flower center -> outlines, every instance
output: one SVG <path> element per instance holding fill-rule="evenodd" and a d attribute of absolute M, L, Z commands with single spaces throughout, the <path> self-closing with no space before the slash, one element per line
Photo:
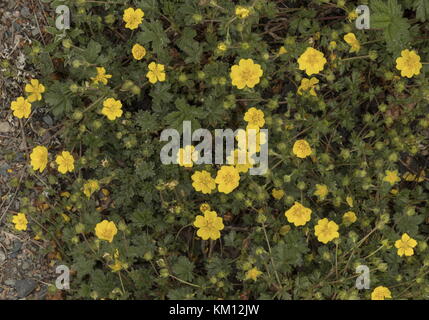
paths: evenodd
<path fill-rule="evenodd" d="M 223 180 L 225 184 L 232 184 L 234 182 L 234 178 L 232 174 L 228 173 L 224 175 Z"/>

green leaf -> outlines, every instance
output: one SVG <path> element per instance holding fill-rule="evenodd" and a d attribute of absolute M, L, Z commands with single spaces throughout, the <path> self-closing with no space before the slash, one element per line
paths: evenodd
<path fill-rule="evenodd" d="M 138 42 L 143 44 L 147 44 L 151 43 L 153 51 L 156 55 L 165 55 L 164 49 L 170 42 L 169 38 L 168 38 L 160 21 L 150 22 L 144 21 L 142 25 L 143 32 L 142 30 L 137 36 Z"/>
<path fill-rule="evenodd" d="M 63 114 L 72 110 L 72 101 L 69 95 L 70 94 L 67 88 L 59 82 L 54 82 L 47 91 L 45 95 L 45 99 L 46 103 L 52 107 L 52 111 L 53 115 L 57 118 Z"/>
<path fill-rule="evenodd" d="M 392 53 L 398 53 L 405 47 L 410 38 L 409 30 L 410 26 L 407 19 L 403 17 L 403 11 L 401 5 L 395 0 L 388 0 L 387 2 L 380 0 L 371 0 L 371 7 L 372 11 L 371 20 L 371 28 L 383 29 L 384 37 L 386 41 L 388 51 Z"/>
<path fill-rule="evenodd" d="M 101 51 L 102 47 L 99 43 L 93 40 L 91 40 L 88 44 L 88 45 L 83 54 L 86 59 L 89 63 L 95 63 L 96 60 Z"/>
<path fill-rule="evenodd" d="M 413 5 L 416 11 L 416 18 L 423 22 L 427 20 L 429 20 L 429 1 L 427 0 L 415 0 Z"/>
<path fill-rule="evenodd" d="M 193 263 L 189 261 L 189 259 L 183 256 L 182 256 L 180 257 L 179 257 L 177 262 L 173 265 L 172 269 L 175 274 L 176 275 L 181 279 L 186 281 L 190 281 L 194 278 L 193 273 L 194 265 Z"/>

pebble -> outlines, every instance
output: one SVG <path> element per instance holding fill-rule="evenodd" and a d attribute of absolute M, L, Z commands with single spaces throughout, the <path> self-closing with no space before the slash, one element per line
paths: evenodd
<path fill-rule="evenodd" d="M 12 131 L 12 129 L 9 123 L 7 122 L 2 122 L 4 121 L 0 122 L 0 133 L 7 133 L 11 131 Z"/>
<path fill-rule="evenodd" d="M 4 281 L 4 284 L 11 287 L 15 286 L 16 280 L 12 279 L 8 279 Z"/>
<path fill-rule="evenodd" d="M 0 263 L 2 263 L 6 260 L 6 256 L 4 252 L 1 250 L 0 251 Z"/>
<path fill-rule="evenodd" d="M 25 280 L 20 280 L 16 281 L 15 286 L 16 291 L 19 298 L 23 298 L 27 296 L 35 289 L 37 284 L 36 281 L 35 281 L 31 279 L 23 279 Z"/>

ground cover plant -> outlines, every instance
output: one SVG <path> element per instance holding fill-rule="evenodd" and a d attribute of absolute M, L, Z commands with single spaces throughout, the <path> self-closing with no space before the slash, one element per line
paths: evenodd
<path fill-rule="evenodd" d="M 426 299 L 429 294 L 429 256 L 427 246 L 429 234 L 428 126 L 429 6 L 425 0 L 320 1 L 140 0 L 132 1 L 44 0 L 51 8 L 51 26 L 46 28 L 50 43 L 33 43 L 26 54 L 41 74 L 37 79 L 28 79 L 24 94 L 9 105 L 14 116 L 24 120 L 46 110 L 59 123 L 57 135 L 62 144 L 37 145 L 27 141 L 32 148 L 28 161 L 29 177 L 20 193 L 20 212 L 7 217 L 17 232 L 31 232 L 35 239 L 52 241 L 51 254 L 71 270 L 70 289 L 66 291 L 67 298 L 90 299 Z M 197 164 L 198 155 L 190 145 L 177 153 L 179 164 L 163 165 L 160 159 L 162 129 L 173 128 L 182 131 L 184 121 L 190 121 L 193 128 L 268 129 L 268 135 L 258 132 L 256 151 L 268 140 L 269 164 L 265 175 L 251 175 L 252 153 L 245 164 Z M 66 4 L 71 10 L 71 28 L 65 31 L 55 28 L 55 7 Z M 370 29 L 356 29 L 357 5 L 368 4 L 370 11 Z M 361 275 L 357 270 L 367 270 L 368 288 L 355 286 Z M 228 156 L 233 161 L 244 148 L 238 148 Z M 192 153 L 191 162 L 183 160 L 186 151 Z"/>

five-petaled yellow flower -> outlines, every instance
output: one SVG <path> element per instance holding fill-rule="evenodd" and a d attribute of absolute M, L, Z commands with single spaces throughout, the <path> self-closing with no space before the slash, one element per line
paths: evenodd
<path fill-rule="evenodd" d="M 339 237 L 339 235 L 338 231 L 339 227 L 334 221 L 330 221 L 326 218 L 319 220 L 317 225 L 315 227 L 315 234 L 320 242 L 324 243 L 325 244 L 334 239 Z"/>
<path fill-rule="evenodd" d="M 246 7 L 242 6 L 236 6 L 235 11 L 236 16 L 240 18 L 241 19 L 243 19 L 247 18 L 250 14 L 250 9 Z"/>
<path fill-rule="evenodd" d="M 236 169 L 237 169 L 239 173 L 244 173 L 248 172 L 250 168 L 252 168 L 255 162 L 254 160 L 249 153 L 242 149 L 234 149 L 236 150 L 232 150 L 230 155 L 226 158 L 228 166 L 229 165 L 234 165 Z"/>
<path fill-rule="evenodd" d="M 414 76 L 415 75 L 419 75 L 422 67 L 422 63 L 420 61 L 420 56 L 413 50 L 411 51 L 407 49 L 406 49 L 401 52 L 401 57 L 396 58 L 396 68 L 401 71 L 401 76 L 410 78 Z"/>
<path fill-rule="evenodd" d="M 16 100 L 11 102 L 11 110 L 13 110 L 13 115 L 17 117 L 18 118 L 29 118 L 31 111 L 31 104 L 28 100 L 23 97 L 18 97 Z"/>
<path fill-rule="evenodd" d="M 122 104 L 120 100 L 116 100 L 113 98 L 107 98 L 103 103 L 103 109 L 102 107 L 101 113 L 104 115 L 111 121 L 115 120 L 117 118 L 121 117 L 123 113 L 122 108 Z"/>
<path fill-rule="evenodd" d="M 91 77 L 91 80 L 96 84 L 98 84 L 100 82 L 104 84 L 105 85 L 107 85 L 108 81 L 112 76 L 113 75 L 107 74 L 106 75 L 106 71 L 104 67 L 98 67 L 96 68 L 97 74 L 95 77 Z"/>
<path fill-rule="evenodd" d="M 135 44 L 132 49 L 132 54 L 134 58 L 134 59 L 139 60 L 143 59 L 143 58 L 146 54 L 146 49 L 142 46 L 139 44 Z"/>
<path fill-rule="evenodd" d="M 285 212 L 285 216 L 287 217 L 288 222 L 292 223 L 296 226 L 304 226 L 309 220 L 310 222 L 312 210 L 309 208 L 307 208 L 300 203 L 299 202 L 295 202 L 293 206 Z"/>
<path fill-rule="evenodd" d="M 265 122 L 264 115 L 263 111 L 260 110 L 256 108 L 252 107 L 245 113 L 244 118 L 245 121 L 249 123 L 247 127 L 251 129 L 258 129 L 264 126 Z"/>
<path fill-rule="evenodd" d="M 97 224 L 95 228 L 95 232 L 97 237 L 101 240 L 105 240 L 109 242 L 110 243 L 112 242 L 114 237 L 117 233 L 117 228 L 114 222 L 113 221 L 103 220 L 103 221 Z"/>
<path fill-rule="evenodd" d="M 204 240 L 212 239 L 213 240 L 219 239 L 221 235 L 219 231 L 224 229 L 224 226 L 222 218 L 217 216 L 217 213 L 214 211 L 207 211 L 203 212 L 204 216 L 200 215 L 196 216 L 194 223 L 194 227 L 198 228 L 197 235 Z"/>
<path fill-rule="evenodd" d="M 250 88 L 254 88 L 256 84 L 258 84 L 263 74 L 263 70 L 259 64 L 255 64 L 252 59 L 240 59 L 239 64 L 231 67 L 230 76 L 232 80 L 232 85 L 237 87 L 239 89 L 243 89 L 246 87 Z"/>
<path fill-rule="evenodd" d="M 30 102 L 40 101 L 42 98 L 42 93 L 45 92 L 45 88 L 42 84 L 41 85 L 37 79 L 31 79 L 30 82 L 32 84 L 27 84 L 25 87 L 25 92 L 30 93 L 30 94 L 27 99 Z"/>
<path fill-rule="evenodd" d="M 89 198 L 90 198 L 93 193 L 99 190 L 100 187 L 98 181 L 96 180 L 90 179 L 84 184 L 83 189 L 84 194 Z"/>
<path fill-rule="evenodd" d="M 14 215 L 12 219 L 12 221 L 15 225 L 15 229 L 19 231 L 23 231 L 27 230 L 27 227 L 28 221 L 25 214 L 23 213 L 19 213 L 15 215 Z"/>
<path fill-rule="evenodd" d="M 411 256 L 415 253 L 413 248 L 417 245 L 417 241 L 412 238 L 406 233 L 404 233 L 401 238 L 395 242 L 395 246 L 398 250 L 397 249 L 397 254 L 402 257 L 403 255 L 407 256 Z"/>
<path fill-rule="evenodd" d="M 158 64 L 154 62 L 151 62 L 148 67 L 149 71 L 146 76 L 149 80 L 150 83 L 154 84 L 158 82 L 164 82 L 166 79 L 165 66 L 162 64 Z"/>
<path fill-rule="evenodd" d="M 238 148 L 241 150 L 247 150 L 249 153 L 249 157 L 253 155 L 256 152 L 260 152 L 262 145 L 266 145 L 267 141 L 267 136 L 265 132 L 260 132 L 258 128 L 245 128 L 247 130 L 239 129 L 237 134 L 236 139 L 238 143 Z M 253 161 L 253 159 L 249 158 L 250 161 Z"/>
<path fill-rule="evenodd" d="M 190 145 L 188 145 L 184 147 L 186 148 L 180 148 L 177 153 L 176 160 L 179 165 L 179 166 L 188 167 L 193 167 L 193 162 L 197 161 L 198 159 L 198 152 L 195 151 L 195 147 Z"/>
<path fill-rule="evenodd" d="M 309 91 L 310 95 L 315 96 L 317 96 L 317 94 L 315 90 L 316 86 L 319 82 L 320 81 L 316 78 L 313 77 L 309 79 L 305 78 L 304 77 L 301 81 L 301 83 L 297 90 L 298 95 L 302 95 L 303 93 L 303 91 Z"/>
<path fill-rule="evenodd" d="M 216 175 L 215 181 L 218 185 L 218 191 L 223 193 L 228 194 L 238 187 L 239 186 L 240 176 L 238 171 L 235 167 L 231 166 L 222 166 L 220 170 L 217 173 L 217 177 Z"/>
<path fill-rule="evenodd" d="M 73 172 L 74 168 L 74 157 L 68 151 L 64 151 L 60 154 L 62 155 L 57 155 L 56 160 L 57 165 L 58 163 L 58 171 L 63 174 L 65 174 L 68 172 Z"/>
<path fill-rule="evenodd" d="M 204 194 L 209 194 L 214 190 L 216 189 L 216 185 L 215 181 L 212 177 L 209 172 L 208 172 L 204 170 L 202 171 L 196 171 L 191 177 L 192 181 L 193 181 L 192 185 L 196 191 L 201 192 Z"/>
<path fill-rule="evenodd" d="M 395 183 L 400 181 L 401 180 L 399 176 L 398 175 L 398 170 L 390 171 L 391 170 L 386 170 L 385 172 L 386 176 L 384 177 L 383 181 L 387 182 L 393 186 Z"/>
<path fill-rule="evenodd" d="M 247 271 L 245 276 L 245 280 L 251 280 L 256 281 L 259 276 L 262 275 L 262 272 L 255 267 Z"/>
<path fill-rule="evenodd" d="M 144 15 L 144 11 L 139 8 L 137 9 L 129 8 L 124 11 L 123 17 L 123 21 L 127 23 L 126 24 L 125 27 L 132 30 L 136 29 L 142 22 Z"/>
<path fill-rule="evenodd" d="M 319 198 L 319 200 L 323 201 L 325 199 L 329 192 L 329 190 L 327 186 L 323 184 L 316 184 L 316 189 L 314 193 L 313 194 Z"/>
<path fill-rule="evenodd" d="M 32 169 L 36 171 L 39 170 L 39 172 L 43 172 L 47 165 L 48 161 L 48 151 L 46 147 L 42 146 L 38 146 L 34 148 L 33 149 L 31 154 L 30 155 Z"/>
<path fill-rule="evenodd" d="M 305 158 L 311 155 L 312 151 L 312 150 L 309 144 L 306 140 L 301 139 L 296 141 L 293 146 L 293 154 L 299 158 Z"/>
<path fill-rule="evenodd" d="M 343 215 L 342 219 L 345 224 L 351 224 L 357 221 L 357 219 L 356 214 L 352 211 L 348 211 Z"/>
<path fill-rule="evenodd" d="M 285 194 L 285 192 L 283 190 L 279 189 L 272 189 L 272 195 L 276 200 L 280 200 Z"/>
<path fill-rule="evenodd" d="M 324 69 L 324 66 L 327 62 L 326 58 L 325 58 L 323 53 L 311 47 L 308 47 L 304 53 L 298 58 L 299 69 L 301 70 L 305 70 L 306 74 L 310 76 L 310 75 L 318 73 Z"/>
<path fill-rule="evenodd" d="M 386 287 L 382 286 L 379 286 L 375 288 L 371 294 L 371 300 L 385 300 L 385 298 L 392 298 L 390 290 Z"/>
<path fill-rule="evenodd" d="M 347 33 L 344 37 L 344 39 L 347 44 L 351 46 L 350 50 L 348 51 L 351 53 L 355 52 L 358 53 L 361 47 L 359 40 L 356 37 L 354 33 Z"/>

